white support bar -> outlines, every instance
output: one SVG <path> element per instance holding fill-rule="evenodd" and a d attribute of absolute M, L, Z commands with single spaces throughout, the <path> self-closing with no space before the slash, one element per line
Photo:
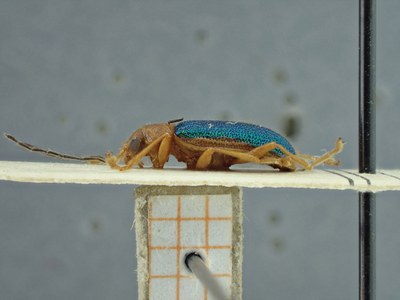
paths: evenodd
<path fill-rule="evenodd" d="M 229 187 L 234 186 L 254 188 L 270 187 L 279 188 L 300 188 L 368 191 L 377 192 L 391 190 L 400 191 L 400 170 L 378 170 L 376 174 L 360 174 L 355 170 L 329 169 L 320 168 L 312 171 L 280 172 L 266 168 L 262 169 L 219 171 L 194 171 L 183 169 L 174 169 L 168 168 L 160 170 L 148 168 L 140 169 L 134 169 L 122 172 L 111 169 L 105 165 L 58 163 L 19 162 L 14 161 L 0 161 L 0 180 L 40 183 L 66 183 L 89 184 L 126 184 L 149 185 L 180 186 L 198 186 L 202 185 L 215 186 L 224 186 Z"/>

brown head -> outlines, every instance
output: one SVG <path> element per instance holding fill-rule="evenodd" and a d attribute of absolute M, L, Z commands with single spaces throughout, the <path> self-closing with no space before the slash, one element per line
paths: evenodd
<path fill-rule="evenodd" d="M 125 143 L 125 153 L 124 158 L 126 164 L 131 158 L 139 153 L 153 142 L 162 136 L 168 133 L 168 134 L 173 135 L 174 124 L 162 123 L 160 124 L 152 124 L 146 125 L 140 128 L 134 132 L 132 134 Z M 157 147 L 150 150 L 149 154 L 146 156 L 151 156 L 156 155 Z"/>

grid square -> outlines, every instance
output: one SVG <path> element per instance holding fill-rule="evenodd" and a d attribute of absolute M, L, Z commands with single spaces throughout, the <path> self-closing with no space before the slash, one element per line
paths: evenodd
<path fill-rule="evenodd" d="M 214 274 L 231 274 L 232 270 L 232 256 L 231 249 L 209 249 L 208 254 L 208 259 L 210 271 Z"/>
<path fill-rule="evenodd" d="M 187 299 L 194 300 L 198 299 L 201 300 L 205 299 L 204 296 L 204 288 L 197 278 L 193 277 L 191 278 L 181 278 L 180 287 L 180 299 Z"/>
<path fill-rule="evenodd" d="M 196 217 L 200 217 L 204 218 L 205 216 L 205 196 L 203 195 L 184 195 L 186 196 L 181 196 L 181 217 L 185 218 Z"/>
<path fill-rule="evenodd" d="M 149 205 L 151 205 L 151 212 L 149 212 L 149 217 L 152 218 L 176 218 L 177 216 L 177 202 L 178 200 L 176 195 L 162 195 L 158 196 L 152 196 L 149 201 Z"/>
<path fill-rule="evenodd" d="M 162 246 L 166 247 L 171 246 L 176 246 L 177 244 L 177 222 L 175 221 L 152 221 L 151 224 L 151 236 L 150 245 L 153 246 Z"/>
<path fill-rule="evenodd" d="M 181 235 L 180 242 L 181 240 L 181 246 L 188 247 L 188 246 L 193 247 L 197 247 L 201 246 L 205 244 L 205 222 L 203 221 L 181 221 L 180 231 Z"/>
<path fill-rule="evenodd" d="M 177 298 L 177 280 L 174 278 L 152 278 L 149 283 L 149 299 L 154 300 L 161 300 L 159 299 L 168 300 L 176 300 Z"/>
<path fill-rule="evenodd" d="M 214 217 L 232 217 L 232 199 L 230 194 L 224 194 L 220 195 L 209 195 L 209 217 L 213 218 Z"/>
<path fill-rule="evenodd" d="M 176 275 L 177 273 L 177 251 L 175 250 L 152 250 L 151 253 L 151 265 L 150 276 L 159 275 Z"/>
<path fill-rule="evenodd" d="M 208 227 L 209 235 L 208 240 L 208 244 L 211 246 L 230 246 L 232 243 L 232 223 L 229 219 L 229 221 L 209 221 Z"/>

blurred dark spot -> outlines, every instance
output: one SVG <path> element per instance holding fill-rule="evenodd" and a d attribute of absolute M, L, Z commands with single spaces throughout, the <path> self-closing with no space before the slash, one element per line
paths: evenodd
<path fill-rule="evenodd" d="M 103 135 L 107 134 L 109 129 L 108 126 L 107 122 L 103 120 L 100 120 L 96 122 L 96 130 L 99 134 L 103 134 Z"/>
<path fill-rule="evenodd" d="M 291 138 L 295 139 L 299 134 L 301 131 L 301 119 L 299 116 L 295 115 L 290 115 L 283 117 L 283 121 L 282 130 L 285 136 Z"/>
<path fill-rule="evenodd" d="M 216 116 L 217 120 L 227 121 L 232 120 L 233 116 L 231 112 L 227 110 L 226 111 L 222 111 L 217 114 Z"/>
<path fill-rule="evenodd" d="M 294 105 L 297 101 L 297 97 L 295 93 L 291 92 L 287 92 L 287 94 L 286 92 L 283 98 L 283 102 L 285 102 L 285 104 L 290 105 Z"/>
<path fill-rule="evenodd" d="M 270 224 L 275 225 L 281 222 L 282 220 L 282 216 L 280 212 L 276 211 L 272 211 L 268 213 L 267 218 L 267 222 Z"/>
<path fill-rule="evenodd" d="M 274 74 L 273 72 L 275 82 L 279 84 L 283 84 L 287 82 L 288 80 L 288 74 L 286 70 L 280 68 L 276 68 L 278 69 L 275 69 Z"/>
<path fill-rule="evenodd" d="M 285 113 L 282 117 L 282 131 L 284 135 L 290 138 L 295 139 L 299 135 L 301 131 L 301 127 L 302 123 L 301 116 L 296 108 L 298 98 L 296 94 L 292 92 L 286 92 L 282 99 L 284 103 L 285 107 Z"/>
<path fill-rule="evenodd" d="M 194 35 L 195 39 L 196 42 L 200 44 L 204 44 L 208 38 L 209 34 L 207 30 L 203 29 L 197 29 Z"/>
<path fill-rule="evenodd" d="M 271 243 L 272 248 L 277 252 L 283 252 L 285 250 L 286 246 L 286 245 L 283 239 L 279 237 L 274 237 L 276 238 L 272 238 Z"/>
<path fill-rule="evenodd" d="M 125 79 L 124 74 L 120 71 L 115 71 L 113 74 L 113 79 L 114 83 L 119 84 L 120 84 L 124 83 Z"/>
<path fill-rule="evenodd" d="M 67 123 L 68 119 L 65 113 L 59 113 L 57 117 L 57 121 L 62 124 L 63 124 Z"/>
<path fill-rule="evenodd" d="M 95 234 L 100 232 L 104 230 L 104 226 L 103 222 L 100 218 L 94 217 L 93 217 L 89 220 L 89 224 L 91 233 Z"/>

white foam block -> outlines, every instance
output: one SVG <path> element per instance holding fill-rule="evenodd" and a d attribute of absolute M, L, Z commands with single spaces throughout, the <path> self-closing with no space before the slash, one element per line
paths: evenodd
<path fill-rule="evenodd" d="M 231 295 L 233 299 L 241 299 L 242 295 L 242 207 L 241 192 L 239 188 L 214 187 L 147 187 L 136 188 L 136 202 L 135 223 L 137 240 L 139 296 L 139 300 L 156 299 L 214 299 L 211 295 L 185 265 L 185 259 L 187 254 L 195 252 L 201 256 L 211 272 L 227 295 Z"/>

